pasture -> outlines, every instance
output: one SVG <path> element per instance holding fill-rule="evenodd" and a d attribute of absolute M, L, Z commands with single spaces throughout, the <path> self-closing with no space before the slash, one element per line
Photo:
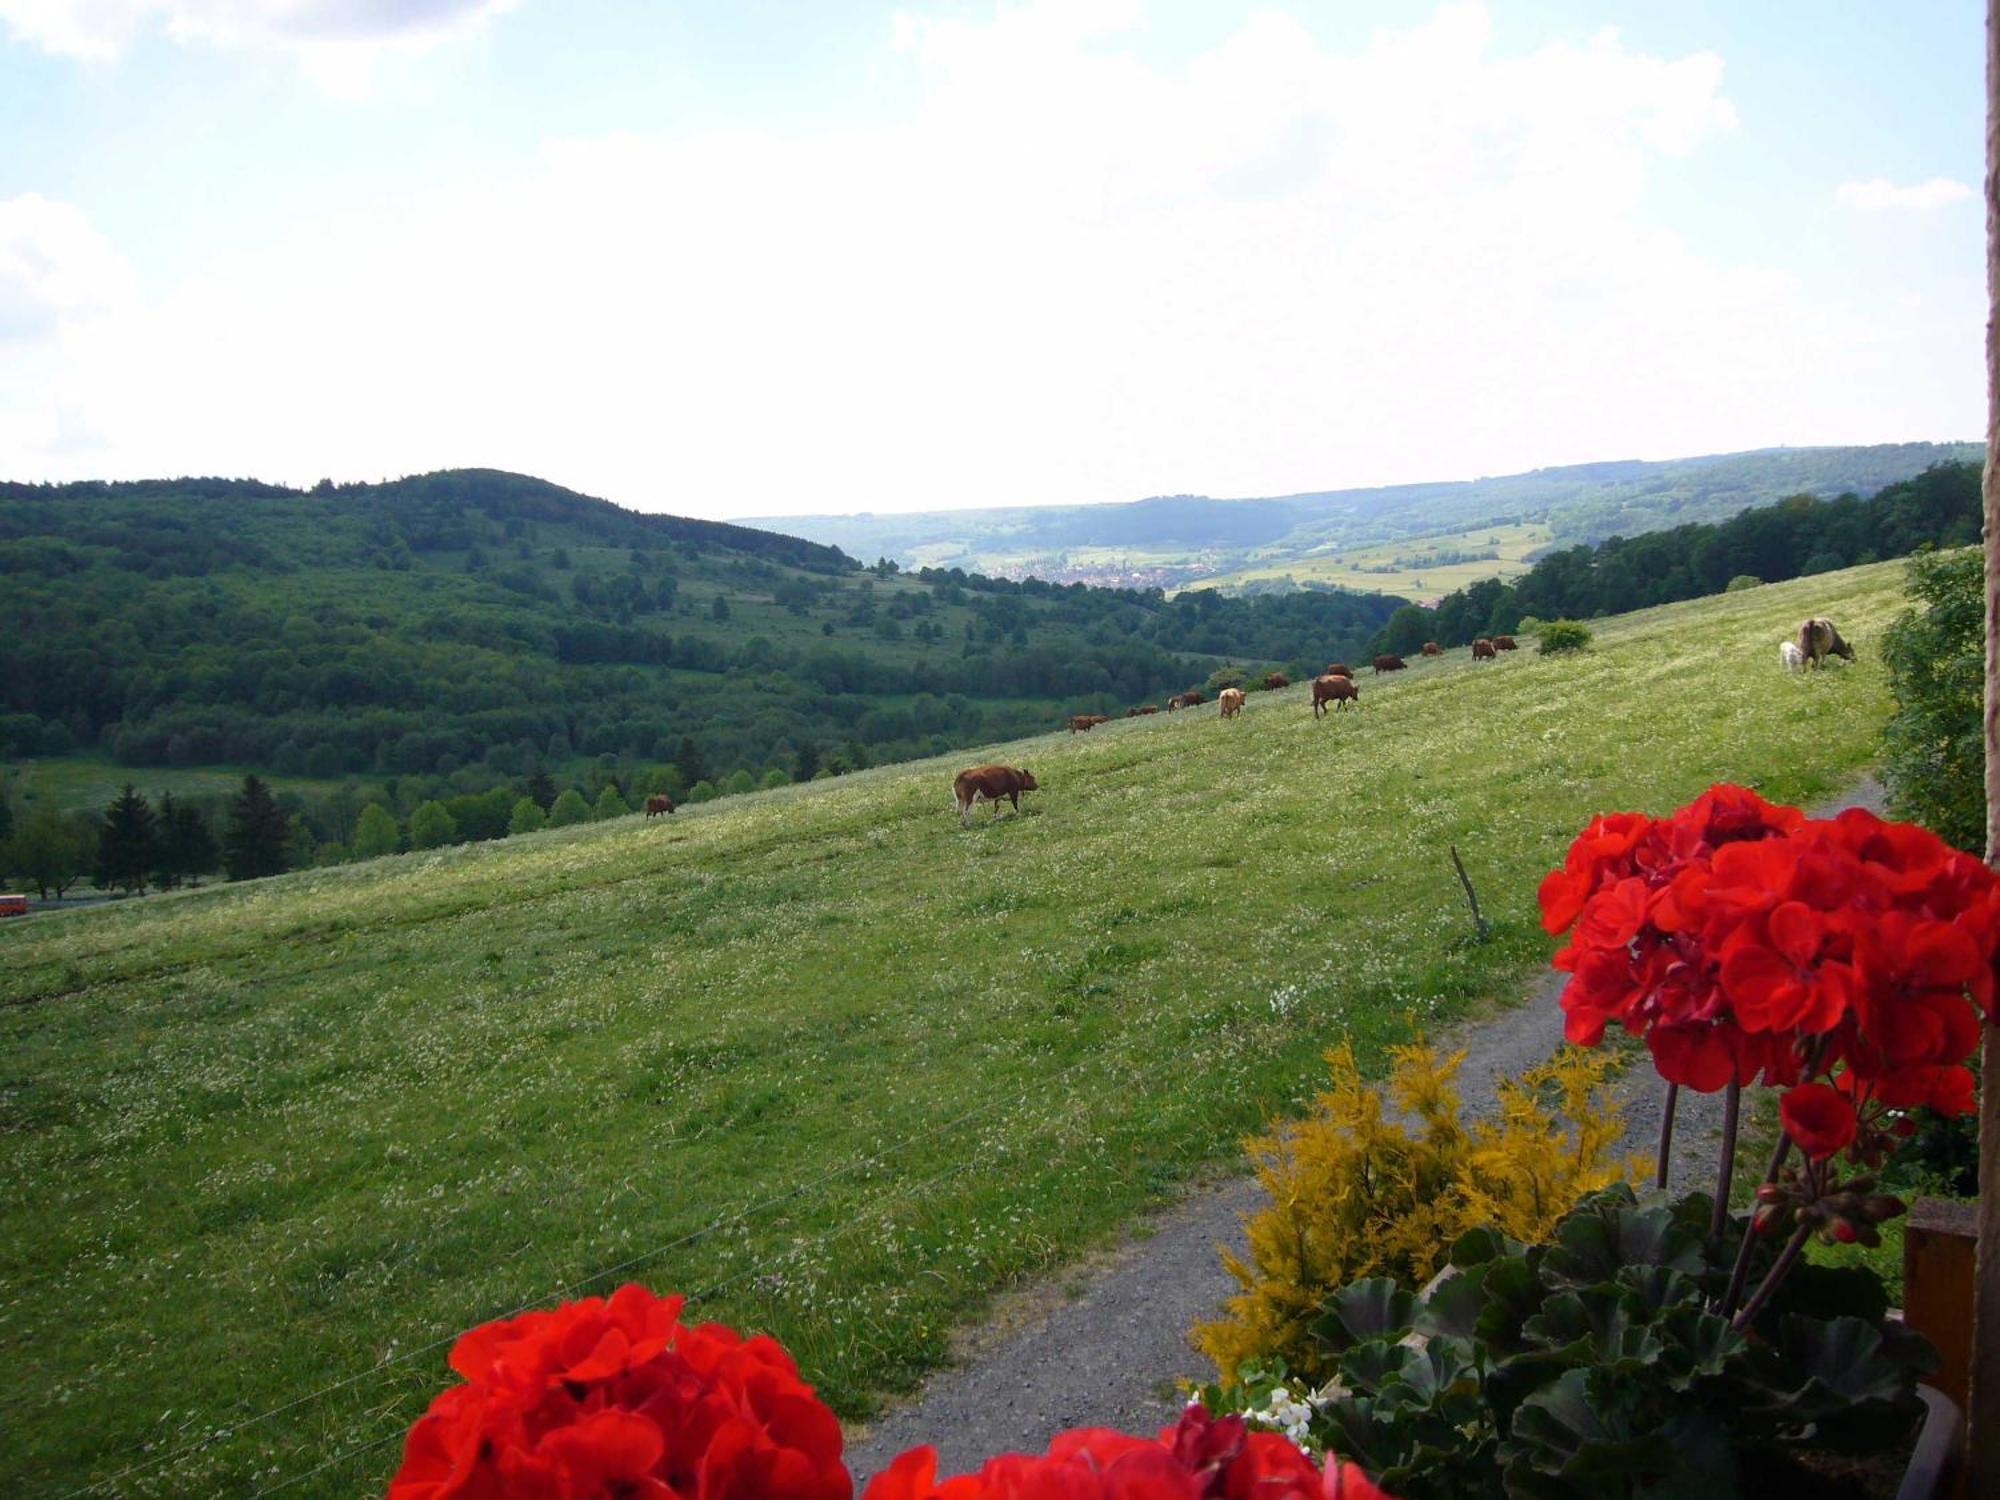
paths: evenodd
<path fill-rule="evenodd" d="M 626 1278 L 692 1294 L 691 1313 L 775 1332 L 847 1415 L 917 1378 L 994 1288 L 1062 1263 L 1200 1173 L 1236 1170 L 1240 1134 L 1311 1094 L 1323 1045 L 1347 1035 L 1371 1061 L 1409 1028 L 1509 1000 L 1551 951 L 1534 909 L 1535 883 L 1594 811 L 1671 808 L 1720 778 L 1750 782 L 1781 801 L 1822 798 L 1869 764 L 1888 704 L 1878 642 L 1902 602 L 1896 562 L 1601 621 L 1588 654 L 1474 665 L 1462 651 L 1362 685 L 1361 709 L 1314 722 L 1305 685 L 1253 695 L 1233 723 L 1209 705 L 684 810 L 14 922 L 0 929 L 0 1341 L 0 1492 L 11 1496 L 379 1493 L 408 1423 L 445 1380 L 445 1346 L 466 1325 L 565 1293 L 606 1292 Z M 1035 772 L 1023 811 L 960 830 L 949 796 L 954 771 L 989 758 Z M 1787 677 L 1774 646 L 1808 612 L 1831 615 L 1861 654 L 1854 667 Z M 1447 851 L 1462 852 L 1495 931 L 1475 945 Z"/>
<path fill-rule="evenodd" d="M 1281 555 L 1277 549 L 1263 549 L 1270 561 L 1251 553 L 1249 563 L 1238 570 L 1202 580 L 1187 587 L 1229 589 L 1288 576 L 1299 584 L 1316 583 L 1365 592 L 1394 594 L 1427 601 L 1488 578 L 1514 579 L 1530 570 L 1530 555 L 1552 543 L 1553 531 L 1540 522 L 1482 526 L 1452 533 L 1410 537 L 1358 547 L 1321 549 Z M 1496 557 L 1475 556 L 1488 551 Z"/>

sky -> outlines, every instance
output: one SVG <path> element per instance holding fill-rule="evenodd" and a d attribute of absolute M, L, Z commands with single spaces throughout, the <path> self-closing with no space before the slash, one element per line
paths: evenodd
<path fill-rule="evenodd" d="M 1984 432 L 1983 7 L 1970 0 L 1829 0 L 1800 4 L 1113 0 L 0 0 L 0 480 L 225 474 L 307 485 L 480 465 L 529 473 L 642 510 L 714 517 L 1112 501 L 1175 493 L 1253 496 L 1772 446 L 1975 439 Z"/>

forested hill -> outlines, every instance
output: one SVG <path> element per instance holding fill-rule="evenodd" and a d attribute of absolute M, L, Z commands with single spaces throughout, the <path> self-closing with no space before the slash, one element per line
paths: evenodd
<path fill-rule="evenodd" d="M 1626 460 L 1564 466 L 1471 480 L 1308 492 L 1261 499 L 1220 499 L 1187 495 L 1109 504 L 1040 506 L 906 514 L 781 517 L 767 524 L 846 548 L 862 556 L 1063 580 L 1183 586 L 1254 569 L 1262 573 L 1295 571 L 1301 583 L 1315 577 L 1315 564 L 1384 543 L 1499 525 L 1530 523 L 1544 527 L 1557 547 L 1725 518 L 1797 494 L 1867 496 L 1940 462 L 1978 461 L 1984 449 L 1978 444 L 1916 442 L 1865 446 L 1782 448 L 1658 461 Z"/>
<path fill-rule="evenodd" d="M 1222 664 L 1299 664 L 1357 650 L 1399 602 L 1349 594 L 1266 601 L 1197 599 L 861 567 L 833 548 L 744 527 L 633 513 L 525 476 L 474 470 L 301 491 L 236 479 L 0 487 L 0 754 L 14 758 L 100 751 L 132 767 L 227 765 L 317 777 L 376 774 L 451 777 L 454 788 L 612 757 L 626 765 L 673 760 L 715 776 L 932 753 L 1051 726 L 1067 711 L 1111 711 L 1197 683 Z"/>

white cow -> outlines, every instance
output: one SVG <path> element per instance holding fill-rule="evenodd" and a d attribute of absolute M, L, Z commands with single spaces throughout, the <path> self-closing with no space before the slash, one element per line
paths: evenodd
<path fill-rule="evenodd" d="M 1795 673 L 1803 669 L 1805 659 L 1803 651 L 1795 641 L 1787 640 L 1780 643 L 1779 654 L 1781 663 L 1787 671 Z"/>

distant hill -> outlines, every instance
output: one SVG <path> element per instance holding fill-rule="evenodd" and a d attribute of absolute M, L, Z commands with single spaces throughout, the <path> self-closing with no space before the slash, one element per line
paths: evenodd
<path fill-rule="evenodd" d="M 1281 600 L 1172 602 L 1150 594 L 863 568 L 834 547 L 749 527 L 638 513 L 524 475 L 468 470 L 303 491 L 245 480 L 197 479 L 0 487 L 0 760 L 98 754 L 133 768 L 230 766 L 314 779 L 393 776 L 473 794 L 544 768 L 619 767 L 622 780 L 668 761 L 695 780 L 905 758 L 1050 727 L 1066 712 L 1111 711 L 1192 685 L 1226 662 L 1279 664 L 1354 651 L 1385 621 L 1395 602 L 1354 594 Z"/>
<path fill-rule="evenodd" d="M 1984 448 L 1974 443 L 1911 443 L 1862 447 L 1777 448 L 1665 461 L 1613 460 L 1475 480 L 1311 492 L 1261 499 L 1225 500 L 1199 496 L 1160 497 L 1122 504 L 1028 507 L 898 515 L 787 516 L 763 523 L 869 558 L 974 569 L 991 574 L 1122 585 L 1178 587 L 1214 578 L 1238 585 L 1234 574 L 1361 583 L 1339 567 L 1345 554 L 1387 543 L 1501 526 L 1547 526 L 1552 548 L 1730 517 L 1741 510 L 1798 494 L 1869 496 L 1936 463 L 1979 460 Z"/>

